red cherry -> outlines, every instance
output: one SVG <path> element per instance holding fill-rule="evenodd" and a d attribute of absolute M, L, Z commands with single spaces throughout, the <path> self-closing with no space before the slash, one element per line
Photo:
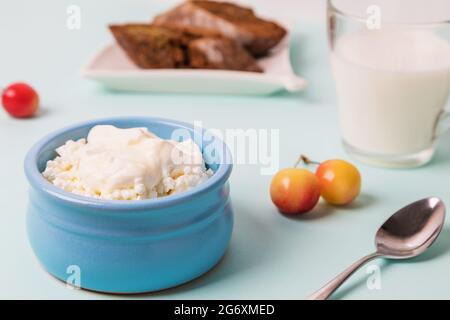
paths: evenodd
<path fill-rule="evenodd" d="M 289 215 L 297 215 L 312 210 L 319 200 L 320 196 L 320 187 L 318 178 L 311 172 L 306 169 L 292 168 L 288 168 L 279 171 L 273 178 L 270 187 L 270 192 L 271 198 L 276 207 L 282 212 Z"/>
<path fill-rule="evenodd" d="M 30 117 L 34 115 L 38 109 L 39 105 L 39 97 L 36 91 L 30 86 L 24 83 L 14 83 L 5 88 L 2 94 L 2 103 L 4 108 L 12 117 L 21 118 L 25 118 Z"/>

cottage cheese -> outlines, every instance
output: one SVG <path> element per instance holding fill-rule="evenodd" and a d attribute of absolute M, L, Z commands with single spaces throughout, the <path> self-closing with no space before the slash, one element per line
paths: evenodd
<path fill-rule="evenodd" d="M 92 128 L 89 133 L 87 139 L 80 139 L 76 141 L 69 140 L 62 146 L 56 149 L 58 156 L 53 160 L 48 161 L 43 176 L 50 182 L 64 190 L 77 194 L 101 199 L 116 200 L 137 200 L 154 198 L 168 195 L 186 190 L 196 186 L 208 179 L 214 173 L 209 169 L 207 170 L 199 147 L 191 140 L 180 142 L 162 139 L 144 128 L 120 129 L 110 125 L 99 125 Z"/>

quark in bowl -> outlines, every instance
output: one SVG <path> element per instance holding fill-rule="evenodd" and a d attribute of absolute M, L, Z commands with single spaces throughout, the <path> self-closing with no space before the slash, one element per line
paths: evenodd
<path fill-rule="evenodd" d="M 91 121 L 61 129 L 41 139 L 28 153 L 25 160 L 25 172 L 30 185 L 27 218 L 27 231 L 30 243 L 38 259 L 46 270 L 56 278 L 82 288 L 108 293 L 135 293 L 155 291 L 175 286 L 196 278 L 214 266 L 225 253 L 232 233 L 233 215 L 230 199 L 228 179 L 232 169 L 230 151 L 220 139 L 207 135 L 195 133 L 191 125 L 166 119 L 136 117 L 132 118 L 114 118 Z M 86 138 L 89 131 L 97 125 L 112 125 L 119 128 L 147 128 L 162 139 L 171 139 L 175 131 L 181 133 L 180 141 L 192 139 L 202 151 L 206 166 L 214 172 L 206 181 L 188 190 L 158 198 L 138 200 L 105 200 L 72 193 L 50 183 L 42 174 L 48 162 L 57 156 L 55 150 L 67 141 Z"/>
<path fill-rule="evenodd" d="M 120 128 L 110 125 L 96 125 L 89 132 L 87 137 L 76 140 L 69 140 L 63 145 L 56 149 L 58 156 L 48 161 L 45 169 L 42 174 L 48 181 L 64 190 L 77 194 L 107 200 L 137 200 L 148 199 L 175 194 L 193 188 L 207 180 L 213 173 L 212 169 L 207 169 L 199 146 L 191 139 L 180 141 L 160 138 L 146 128 Z"/>

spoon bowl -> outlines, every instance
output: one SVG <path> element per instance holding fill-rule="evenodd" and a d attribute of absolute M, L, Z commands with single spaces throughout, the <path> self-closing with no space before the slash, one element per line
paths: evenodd
<path fill-rule="evenodd" d="M 415 257 L 422 253 L 431 246 L 438 236 L 443 226 L 445 218 L 445 205 L 441 200 L 435 197 L 430 197 L 412 203 L 399 210 L 394 214 L 381 226 L 376 234 L 375 241 L 377 249 L 377 253 L 387 258 L 394 259 L 403 259 Z"/>

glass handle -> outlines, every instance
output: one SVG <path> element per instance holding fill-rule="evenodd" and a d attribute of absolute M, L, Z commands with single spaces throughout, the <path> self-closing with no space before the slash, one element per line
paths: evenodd
<path fill-rule="evenodd" d="M 436 137 L 439 137 L 445 133 L 449 130 L 450 130 L 450 110 L 443 110 L 439 116 L 438 119 L 436 127 Z"/>

